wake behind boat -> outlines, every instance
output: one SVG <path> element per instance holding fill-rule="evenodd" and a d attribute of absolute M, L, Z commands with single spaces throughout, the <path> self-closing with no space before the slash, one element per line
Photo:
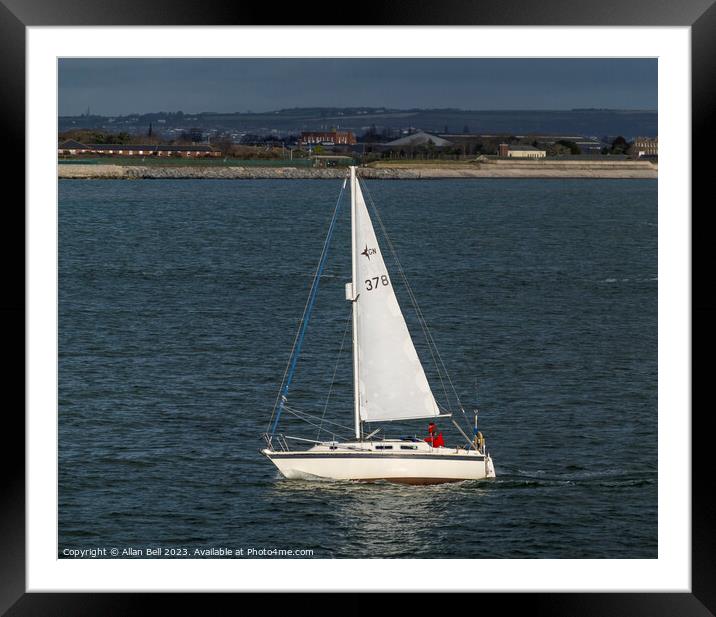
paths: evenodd
<path fill-rule="evenodd" d="M 306 478 L 370 481 L 381 480 L 413 484 L 429 484 L 495 477 L 494 467 L 477 424 L 477 411 L 473 423 L 468 423 L 467 431 L 473 433 L 471 438 L 453 418 L 453 414 L 438 404 L 433 394 L 396 297 L 354 167 L 350 167 L 352 261 L 352 281 L 345 286 L 346 300 L 352 303 L 352 331 L 354 395 L 353 424 L 355 439 L 348 441 L 321 441 L 289 436 L 277 432 L 279 421 L 285 411 L 311 424 L 311 415 L 288 406 L 288 394 L 317 292 L 339 210 L 343 188 L 337 203 L 288 365 L 265 437 L 268 446 L 260 452 L 274 463 L 284 477 L 291 479 Z M 365 424 L 428 419 L 432 421 L 438 418 L 449 418 L 465 441 L 456 447 L 445 447 L 441 435 L 432 432 L 426 441 L 416 438 L 378 439 L 379 428 L 365 435 Z M 408 291 L 429 344 L 435 345 L 409 285 Z M 306 449 L 296 450 L 289 447 L 289 440 L 314 444 Z M 407 286 L 407 281 L 396 257 L 398 267 Z M 458 409 L 467 418 L 463 408 Z"/>

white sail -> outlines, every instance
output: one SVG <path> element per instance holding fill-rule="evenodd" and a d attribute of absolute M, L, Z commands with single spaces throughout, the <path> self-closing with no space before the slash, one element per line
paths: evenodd
<path fill-rule="evenodd" d="M 354 295 L 356 302 L 359 404 L 360 420 L 370 422 L 436 417 L 440 413 L 417 354 L 395 294 L 385 263 L 383 259 L 360 187 L 356 180 L 355 187 L 355 267 Z"/>

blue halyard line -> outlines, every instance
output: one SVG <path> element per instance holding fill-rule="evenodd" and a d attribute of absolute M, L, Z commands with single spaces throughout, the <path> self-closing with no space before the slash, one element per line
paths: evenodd
<path fill-rule="evenodd" d="M 326 262 L 333 232 L 340 208 L 342 196 L 343 195 L 346 183 L 344 182 L 338 197 L 328 232 L 323 253 L 309 293 L 309 299 L 304 318 L 301 324 L 299 335 L 293 354 L 290 361 L 290 365 L 285 384 L 281 393 L 281 398 L 274 422 L 271 431 L 271 435 L 274 436 L 283 409 L 300 352 L 307 327 L 315 301 L 320 280 L 321 275 Z"/>

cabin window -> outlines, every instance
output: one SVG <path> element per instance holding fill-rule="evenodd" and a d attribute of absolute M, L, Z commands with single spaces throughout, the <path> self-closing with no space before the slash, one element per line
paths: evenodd
<path fill-rule="evenodd" d="M 417 446 L 413 445 L 401 445 L 401 449 L 406 450 L 413 450 L 417 449 Z"/>
<path fill-rule="evenodd" d="M 394 446 L 390 445 L 376 445 L 375 448 L 377 450 L 392 450 Z"/>

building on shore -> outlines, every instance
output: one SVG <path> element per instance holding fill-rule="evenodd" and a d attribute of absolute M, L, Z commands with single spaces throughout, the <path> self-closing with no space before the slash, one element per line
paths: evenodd
<path fill-rule="evenodd" d="M 302 148 L 306 147 L 325 146 L 323 147 L 350 146 L 356 144 L 356 137 L 352 132 L 335 130 L 333 131 L 303 131 L 298 141 L 298 146 Z"/>
<path fill-rule="evenodd" d="M 411 147 L 427 146 L 442 147 L 448 147 L 453 145 L 451 141 L 435 135 L 420 131 L 383 144 L 382 145 L 390 148 Z"/>
<path fill-rule="evenodd" d="M 551 147 L 560 142 L 571 142 L 577 146 L 581 154 L 590 155 L 600 154 L 604 147 L 608 145 L 598 138 L 576 135 L 540 134 L 534 133 L 522 135 L 492 134 L 440 134 L 441 137 L 450 141 L 457 147 L 461 148 L 465 154 L 493 153 L 498 152 L 500 143 L 506 143 L 512 141 L 517 141 L 534 146 L 539 150 L 549 151 Z"/>
<path fill-rule="evenodd" d="M 589 155 L 600 154 L 604 147 L 608 144 L 594 137 L 588 137 L 576 135 L 532 135 L 522 137 L 532 139 L 537 148 L 548 150 L 552 146 L 556 144 L 573 144 L 577 146 L 580 154 Z"/>
<path fill-rule="evenodd" d="M 69 140 L 58 145 L 58 155 L 75 155 L 79 154 L 90 155 L 143 156 L 150 156 L 167 157 L 171 156 L 190 157 L 216 157 L 221 156 L 221 152 L 208 145 L 157 145 L 149 144 L 145 145 L 127 144 L 82 144 L 73 140 Z"/>
<path fill-rule="evenodd" d="M 81 154 L 89 153 L 90 151 L 89 146 L 86 145 L 74 140 L 68 140 L 58 145 L 58 154 L 74 155 Z"/>
<path fill-rule="evenodd" d="M 653 138 L 643 137 L 636 137 L 633 144 L 633 152 L 637 157 L 650 156 L 648 157 L 658 156 L 658 137 Z"/>
<path fill-rule="evenodd" d="M 524 158 L 533 159 L 546 157 L 546 151 L 542 150 L 530 145 L 526 145 L 514 144 L 510 145 L 502 142 L 498 147 L 498 156 L 505 158 Z"/>
<path fill-rule="evenodd" d="M 364 154 L 373 153 L 393 159 L 431 158 L 435 156 L 440 156 L 449 150 L 454 149 L 454 143 L 436 135 L 419 131 L 391 141 L 382 143 L 368 143 L 362 144 Z"/>

